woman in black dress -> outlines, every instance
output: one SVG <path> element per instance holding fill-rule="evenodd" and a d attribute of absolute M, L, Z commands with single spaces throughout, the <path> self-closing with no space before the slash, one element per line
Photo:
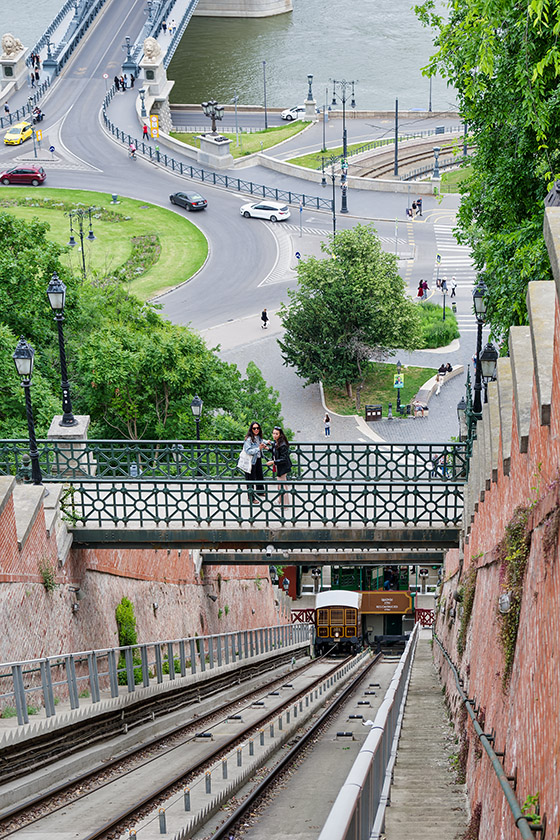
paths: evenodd
<path fill-rule="evenodd" d="M 278 481 L 283 489 L 287 484 L 287 477 L 292 468 L 289 452 L 289 443 L 283 431 L 280 427 L 276 426 L 273 430 L 273 441 L 271 445 L 272 455 L 272 459 L 266 463 L 268 466 L 272 466 L 275 470 Z M 281 493 L 281 500 L 282 504 L 289 502 L 289 493 Z"/>

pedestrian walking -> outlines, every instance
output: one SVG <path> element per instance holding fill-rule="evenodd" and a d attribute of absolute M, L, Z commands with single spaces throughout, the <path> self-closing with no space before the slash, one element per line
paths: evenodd
<path fill-rule="evenodd" d="M 450 283 L 451 294 L 451 298 L 455 298 L 456 297 L 456 293 L 457 283 L 455 276 L 452 276 Z"/>
<path fill-rule="evenodd" d="M 440 374 L 439 371 L 436 375 L 436 391 L 434 395 L 439 396 L 443 382 L 443 378 Z"/>
<path fill-rule="evenodd" d="M 414 219 L 415 215 L 416 217 L 417 210 L 417 206 L 416 201 L 413 201 L 412 204 L 412 218 Z"/>
<path fill-rule="evenodd" d="M 171 22 L 170 33 L 172 35 L 174 35 L 176 30 L 176 24 L 174 18 Z"/>
<path fill-rule="evenodd" d="M 418 198 L 417 197 L 416 202 L 417 207 L 418 213 L 422 218 L 422 206 L 423 202 L 422 198 Z"/>
<path fill-rule="evenodd" d="M 276 475 L 277 480 L 281 488 L 280 500 L 282 506 L 289 503 L 289 495 L 285 490 L 287 483 L 288 474 L 292 468 L 289 452 L 289 443 L 281 427 L 275 426 L 273 430 L 273 440 L 271 446 L 271 452 L 272 456 L 271 460 L 267 461 L 267 466 L 271 466 Z"/>
<path fill-rule="evenodd" d="M 149 130 L 147 124 L 143 124 L 143 138 L 149 140 Z"/>
<path fill-rule="evenodd" d="M 166 34 L 167 30 L 167 25 L 166 21 L 162 21 L 162 28 L 164 35 Z"/>
<path fill-rule="evenodd" d="M 34 74 L 35 80 L 38 84 L 40 80 L 40 74 L 38 69 L 36 69 Z"/>
<path fill-rule="evenodd" d="M 8 103 L 6 102 L 4 106 L 4 111 L 8 116 L 10 113 L 10 109 Z"/>
<path fill-rule="evenodd" d="M 417 296 L 419 298 L 423 298 L 424 296 L 423 281 L 421 280 L 420 279 L 418 287 Z"/>
<path fill-rule="evenodd" d="M 326 437 L 330 437 L 330 425 L 331 421 L 330 417 L 328 413 L 326 413 L 324 419 L 324 432 Z"/>
<path fill-rule="evenodd" d="M 118 76 L 116 75 L 115 74 L 114 80 L 114 84 L 117 92 L 118 90 L 119 92 L 120 85 L 120 81 Z"/>
<path fill-rule="evenodd" d="M 120 87 L 123 92 L 125 91 L 126 85 L 125 81 L 124 76 L 121 75 L 120 80 Z"/>
<path fill-rule="evenodd" d="M 252 464 L 251 471 L 245 473 L 248 484 L 248 494 L 250 502 L 259 502 L 262 500 L 257 497 L 265 494 L 264 485 L 256 482 L 263 482 L 262 457 L 262 450 L 267 448 L 267 443 L 263 440 L 261 425 L 257 422 L 253 422 L 250 426 L 243 445 L 244 450 L 252 459 Z"/>
<path fill-rule="evenodd" d="M 426 280 L 422 280 L 422 286 L 424 294 L 423 295 L 423 299 L 426 300 L 428 295 L 428 288 L 429 290 L 428 284 Z"/>
<path fill-rule="evenodd" d="M 131 73 L 130 78 L 130 87 L 133 88 L 134 88 L 135 77 L 134 74 Z"/>
<path fill-rule="evenodd" d="M 159 163 L 160 160 L 160 152 L 159 145 L 156 144 L 155 147 L 155 152 L 156 158 Z"/>
<path fill-rule="evenodd" d="M 35 72 L 31 71 L 30 76 L 30 85 L 33 89 L 35 85 L 35 78 L 34 73 Z"/>
<path fill-rule="evenodd" d="M 447 284 L 447 280 L 445 276 L 442 278 L 441 285 L 442 291 L 443 291 L 447 292 L 448 288 Z"/>
<path fill-rule="evenodd" d="M 263 329 L 267 329 L 268 327 L 268 323 L 269 319 L 266 308 L 264 308 L 261 314 L 262 328 Z"/>
<path fill-rule="evenodd" d="M 124 88 L 125 90 L 128 86 L 128 79 L 127 74 L 124 74 L 123 78 L 124 80 Z"/>

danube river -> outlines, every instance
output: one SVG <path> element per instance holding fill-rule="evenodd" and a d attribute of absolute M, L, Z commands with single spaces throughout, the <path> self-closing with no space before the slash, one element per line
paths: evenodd
<path fill-rule="evenodd" d="M 237 93 L 241 103 L 262 105 L 264 100 L 263 61 L 266 61 L 267 105 L 285 107 L 301 103 L 307 97 L 307 74 L 314 74 L 313 93 L 319 105 L 323 104 L 328 88 L 328 105 L 333 94 L 329 79 L 354 79 L 357 109 L 392 109 L 397 97 L 400 109 L 427 109 L 429 102 L 429 80 L 420 72 L 432 52 L 431 33 L 420 25 L 411 8 L 411 0 L 293 0 L 294 12 L 262 19 L 240 19 L 193 17 L 170 66 L 168 76 L 176 82 L 171 96 L 174 102 L 196 103 L 212 97 L 226 103 Z M 62 0 L 0 0 L 0 28 L 2 32 L 10 31 L 31 48 L 62 5 Z M 455 109 L 454 91 L 437 77 L 432 85 L 432 106 L 435 111 Z"/>

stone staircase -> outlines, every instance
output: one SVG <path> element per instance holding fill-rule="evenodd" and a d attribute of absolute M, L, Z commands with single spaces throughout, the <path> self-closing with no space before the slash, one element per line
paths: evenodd
<path fill-rule="evenodd" d="M 60 498 L 64 490 L 63 484 L 51 484 L 43 486 L 37 486 L 29 484 L 17 484 L 13 490 L 13 497 L 18 547 L 20 552 L 26 544 L 38 515 L 43 506 L 47 538 L 56 540 L 57 555 L 60 566 L 64 565 L 72 544 L 73 538 L 60 514 Z M 48 489 L 48 495 L 44 495 L 44 489 Z"/>
<path fill-rule="evenodd" d="M 430 639 L 422 632 L 414 660 L 390 795 L 390 803 L 385 816 L 385 840 L 454 840 L 463 836 L 468 823 L 467 804 L 464 785 L 457 784 L 452 759 L 458 750 L 454 733 L 449 724 L 439 682 L 432 659 Z"/>

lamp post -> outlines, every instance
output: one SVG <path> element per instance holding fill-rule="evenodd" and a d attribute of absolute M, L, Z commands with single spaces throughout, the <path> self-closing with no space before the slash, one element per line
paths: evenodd
<path fill-rule="evenodd" d="M 331 155 L 327 157 L 322 157 L 322 166 L 323 178 L 325 171 L 325 165 L 330 166 L 331 170 L 330 175 L 332 183 L 332 211 L 333 233 L 333 238 L 336 234 L 336 218 L 335 195 L 335 164 L 338 159 L 336 155 Z"/>
<path fill-rule="evenodd" d="M 54 318 L 57 324 L 58 332 L 60 364 L 61 366 L 61 382 L 63 398 L 62 406 L 63 408 L 63 415 L 59 425 L 65 427 L 72 427 L 78 424 L 78 422 L 73 415 L 70 394 L 70 388 L 68 379 L 63 331 L 64 312 L 66 288 L 65 284 L 61 281 L 56 273 L 53 273 L 51 280 L 47 289 L 47 296 L 51 307 L 54 313 Z"/>
<path fill-rule="evenodd" d="M 313 74 L 308 74 L 307 78 L 308 82 L 308 94 L 307 98 L 309 102 L 313 100 L 312 85 L 313 78 Z"/>
<path fill-rule="evenodd" d="M 238 118 L 238 104 L 239 96 L 235 93 L 234 96 L 231 100 L 231 104 L 234 104 L 235 108 L 235 119 L 236 141 L 236 146 L 239 147 L 239 141 Z"/>
<path fill-rule="evenodd" d="M 32 409 L 30 390 L 34 359 L 34 349 L 21 337 L 12 356 L 17 372 L 21 379 L 21 384 L 24 389 L 26 410 L 30 448 L 29 451 L 32 465 L 31 470 L 32 481 L 34 485 L 42 485 L 42 474 L 40 468 Z"/>
<path fill-rule="evenodd" d="M 446 285 L 443 285 L 445 282 L 445 277 L 442 283 L 442 285 L 443 311 L 442 320 L 445 321 L 446 317 L 446 300 L 447 290 L 448 292 Z"/>
<path fill-rule="evenodd" d="M 224 113 L 224 106 L 220 106 L 216 100 L 212 99 L 206 102 L 202 102 L 201 106 L 206 116 L 211 119 L 212 126 L 211 136 L 217 136 L 216 125 L 216 120 L 222 120 Z"/>
<path fill-rule="evenodd" d="M 459 441 L 464 441 L 466 434 L 466 429 L 467 425 L 466 420 L 467 404 L 466 400 L 463 395 L 457 405 L 457 414 L 459 426 Z"/>
<path fill-rule="evenodd" d="M 267 108 L 266 85 L 266 60 L 263 60 L 262 64 L 263 70 L 263 75 L 264 97 L 264 127 L 266 131 L 268 129 Z"/>
<path fill-rule="evenodd" d="M 139 89 L 139 93 L 141 101 L 141 115 L 142 119 L 147 117 L 147 113 L 145 105 L 145 98 L 146 92 L 144 88 Z"/>
<path fill-rule="evenodd" d="M 196 425 L 196 436 L 198 442 L 200 438 L 199 426 L 202 413 L 203 405 L 203 401 L 197 394 L 193 399 L 191 403 L 191 409 Z"/>
<path fill-rule="evenodd" d="M 73 248 L 77 244 L 74 237 L 74 229 L 73 225 L 76 225 L 80 240 L 82 256 L 82 268 L 84 279 L 86 278 L 86 267 L 84 245 L 84 221 L 87 217 L 89 224 L 89 232 L 86 238 L 92 243 L 96 238 L 93 233 L 92 226 L 92 207 L 85 209 L 70 210 L 68 214 L 70 222 L 70 238 L 68 245 Z"/>
<path fill-rule="evenodd" d="M 488 382 L 493 381 L 496 379 L 498 352 L 494 345 L 489 341 L 479 356 L 479 361 L 481 369 L 481 375 L 484 382 L 484 393 L 485 391 L 484 402 L 488 403 Z"/>
<path fill-rule="evenodd" d="M 341 184 L 342 194 L 341 213 L 348 213 L 347 198 L 347 154 L 348 150 L 347 145 L 346 112 L 347 89 L 351 89 L 352 98 L 350 104 L 352 108 L 356 107 L 354 91 L 354 87 L 357 82 L 356 80 L 336 80 L 332 80 L 333 88 L 333 95 L 332 104 L 336 105 L 336 98 L 337 86 L 339 89 L 339 95 L 342 99 L 343 111 L 343 149 L 341 167 L 342 171 Z"/>
<path fill-rule="evenodd" d="M 487 306 L 486 299 L 487 288 L 484 281 L 480 281 L 475 289 L 473 293 L 473 303 L 475 314 L 477 321 L 477 339 L 476 362 L 473 409 L 475 420 L 481 419 L 482 405 L 481 395 L 482 387 L 482 371 L 480 361 L 480 357 L 482 346 L 482 330 L 485 319 Z"/>
<path fill-rule="evenodd" d="M 397 389 L 397 397 L 396 408 L 397 414 L 400 414 L 401 408 L 401 389 L 399 386 Z M 399 359 L 396 364 L 397 371 L 397 375 L 400 376 L 401 370 L 402 365 Z"/>
<path fill-rule="evenodd" d="M 442 147 L 433 147 L 434 156 L 434 160 L 433 179 L 440 178 L 439 163 L 439 155 Z"/>

